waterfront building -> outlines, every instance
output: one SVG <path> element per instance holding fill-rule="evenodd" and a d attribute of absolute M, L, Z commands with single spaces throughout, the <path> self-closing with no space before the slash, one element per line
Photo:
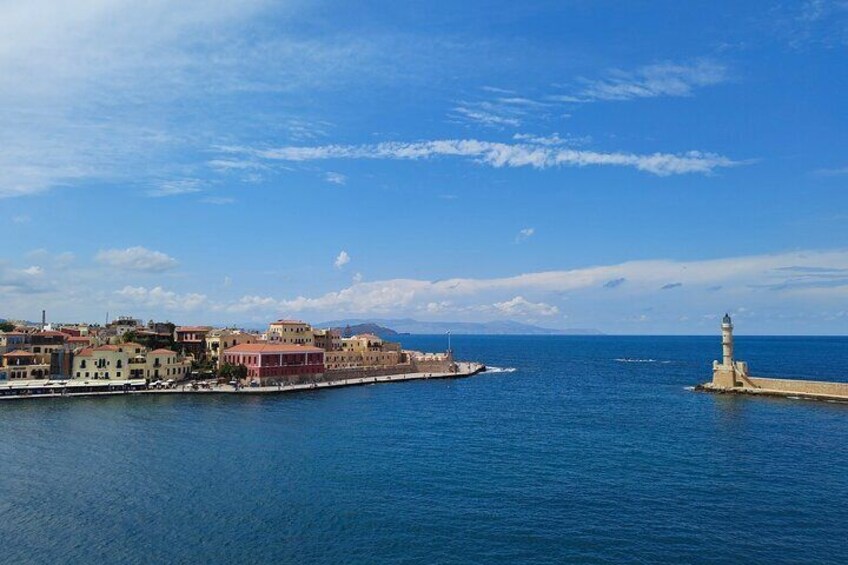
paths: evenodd
<path fill-rule="evenodd" d="M 262 384 L 281 384 L 285 382 L 301 382 L 318 377 L 323 374 L 325 369 L 324 360 L 325 353 L 322 349 L 312 346 L 274 342 L 262 344 L 242 344 L 225 350 L 223 356 L 224 363 L 232 365 L 244 365 L 247 369 L 248 380 L 258 382 Z"/>
<path fill-rule="evenodd" d="M 35 354 L 41 363 L 50 363 L 51 354 L 55 351 L 65 349 L 67 341 L 70 336 L 61 332 L 49 330 L 44 330 L 35 333 L 30 336 L 30 348 L 33 354 Z"/>
<path fill-rule="evenodd" d="M 403 363 L 408 363 L 408 357 L 401 352 L 397 351 L 366 351 L 338 350 L 325 352 L 325 366 L 328 371 L 352 369 L 383 368 L 397 366 Z"/>
<path fill-rule="evenodd" d="M 175 348 L 179 351 L 192 356 L 195 360 L 199 360 L 203 358 L 205 354 L 205 339 L 207 335 L 213 328 L 206 326 L 180 326 L 175 328 L 174 332 Z"/>
<path fill-rule="evenodd" d="M 139 344 L 130 343 L 118 345 L 108 344 L 96 347 L 83 349 L 73 356 L 71 378 L 80 379 L 120 379 L 139 378 L 139 370 L 143 371 L 145 364 L 144 348 Z"/>
<path fill-rule="evenodd" d="M 16 350 L 21 350 L 26 348 L 29 336 L 27 333 L 15 331 L 9 332 L 0 332 L 0 354 L 2 354 Z"/>
<path fill-rule="evenodd" d="M 205 341 L 205 354 L 207 359 L 212 362 L 214 366 L 218 365 L 221 354 L 225 350 L 241 344 L 250 344 L 255 343 L 260 340 L 257 335 L 238 330 L 224 329 L 211 330 L 206 336 Z"/>
<path fill-rule="evenodd" d="M 277 320 L 269 325 L 267 336 L 267 341 L 283 344 L 314 346 L 314 338 L 311 326 L 303 321 L 295 320 Z"/>
<path fill-rule="evenodd" d="M 158 349 L 150 352 L 146 355 L 145 372 L 144 377 L 151 381 L 172 379 L 177 380 L 181 380 L 187 378 L 191 370 L 191 360 L 182 358 L 174 351 L 167 349 Z"/>
<path fill-rule="evenodd" d="M 341 344 L 342 337 L 340 331 L 336 329 L 313 329 L 313 336 L 314 346 L 318 347 L 327 351 L 338 351 L 342 349 Z"/>
<path fill-rule="evenodd" d="M 373 334 L 361 334 L 350 337 L 341 339 L 341 349 L 344 351 L 350 351 L 362 353 L 367 352 L 378 352 L 383 350 L 383 340 L 379 337 Z"/>
<path fill-rule="evenodd" d="M 42 363 L 39 359 L 39 357 L 31 352 L 19 350 L 3 354 L 2 359 L 2 367 L 0 367 L 0 380 L 25 380 L 46 378 L 50 373 L 50 367 L 49 363 Z"/>

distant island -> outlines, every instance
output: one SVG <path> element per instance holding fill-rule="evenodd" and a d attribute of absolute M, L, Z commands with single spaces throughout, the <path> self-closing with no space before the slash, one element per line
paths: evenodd
<path fill-rule="evenodd" d="M 457 334 L 482 335 L 604 335 L 599 330 L 591 328 L 552 329 L 511 321 L 495 321 L 482 323 L 466 322 L 456 322 L 422 321 L 411 319 L 345 319 L 323 322 L 318 326 L 344 329 L 349 326 L 354 333 L 372 333 L 381 337 L 392 336 L 399 334 L 439 334 L 449 332 Z"/>

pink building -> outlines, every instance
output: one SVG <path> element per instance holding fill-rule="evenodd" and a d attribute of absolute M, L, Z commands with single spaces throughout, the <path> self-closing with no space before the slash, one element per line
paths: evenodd
<path fill-rule="evenodd" d="M 223 362 L 233 365 L 245 365 L 248 370 L 248 379 L 257 379 L 263 384 L 271 384 L 285 380 L 301 380 L 297 377 L 316 376 L 324 373 L 324 351 L 316 347 L 301 345 L 274 343 L 270 344 L 242 344 L 225 350 L 223 354 Z"/>

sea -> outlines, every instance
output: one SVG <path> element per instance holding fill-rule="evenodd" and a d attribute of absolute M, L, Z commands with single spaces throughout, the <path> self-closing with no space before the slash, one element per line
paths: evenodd
<path fill-rule="evenodd" d="M 492 370 L 472 378 L 383 384 L 273 396 L 144 396 L 6 401 L 0 403 L 0 563 L 512 563 L 848 563 L 848 403 L 705 394 L 691 388 L 710 379 L 712 360 L 721 356 L 719 337 L 519 336 L 453 336 L 452 345 L 458 358 L 484 362 Z M 755 375 L 848 380 L 848 337 L 736 337 L 736 351 Z M 446 336 L 402 336 L 403 346 L 423 350 L 445 350 Z"/>

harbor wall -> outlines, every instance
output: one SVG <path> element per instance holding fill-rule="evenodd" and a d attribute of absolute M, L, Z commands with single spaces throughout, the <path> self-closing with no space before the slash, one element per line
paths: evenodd
<path fill-rule="evenodd" d="M 788 393 L 826 395 L 844 397 L 848 397 L 848 383 L 829 382 L 792 379 L 784 379 L 753 377 L 747 377 L 747 380 L 754 386 L 744 386 L 743 389 L 763 389 Z"/>

